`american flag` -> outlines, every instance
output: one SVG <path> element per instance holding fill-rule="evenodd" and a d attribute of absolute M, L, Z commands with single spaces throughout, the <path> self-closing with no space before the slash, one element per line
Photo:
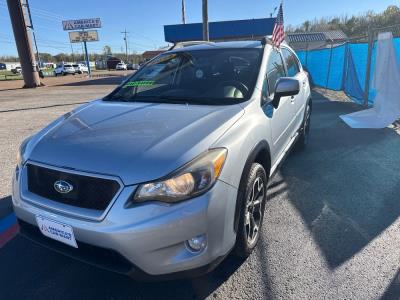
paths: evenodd
<path fill-rule="evenodd" d="M 277 47 L 279 47 L 282 42 L 285 38 L 284 28 L 283 11 L 282 3 L 281 2 L 280 6 L 276 20 L 273 32 L 272 39 L 273 44 Z"/>

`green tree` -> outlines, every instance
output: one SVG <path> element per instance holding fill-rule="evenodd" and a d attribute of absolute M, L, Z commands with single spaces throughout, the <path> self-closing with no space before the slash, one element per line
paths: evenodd
<path fill-rule="evenodd" d="M 107 56 L 110 55 L 112 55 L 112 50 L 110 46 L 109 45 L 105 45 L 103 48 L 103 54 Z"/>

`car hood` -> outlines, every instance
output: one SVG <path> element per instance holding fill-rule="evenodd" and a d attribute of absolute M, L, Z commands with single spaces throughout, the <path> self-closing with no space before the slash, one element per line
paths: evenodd
<path fill-rule="evenodd" d="M 63 116 L 37 134 L 29 143 L 27 158 L 31 160 L 50 165 L 94 173 L 106 174 L 120 177 L 124 184 L 129 185 L 154 180 L 167 175 L 209 148 L 212 144 L 242 116 L 244 112 L 240 105 L 218 106 L 147 103 L 139 103 L 109 102 L 98 100 L 91 103 Z"/>

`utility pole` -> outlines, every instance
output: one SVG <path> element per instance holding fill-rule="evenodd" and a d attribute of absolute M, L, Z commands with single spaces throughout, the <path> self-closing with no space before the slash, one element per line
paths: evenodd
<path fill-rule="evenodd" d="M 40 86 L 40 81 L 36 62 L 33 50 L 30 36 L 27 30 L 27 27 L 25 22 L 24 13 L 22 5 L 21 0 L 7 0 L 8 8 L 13 30 L 14 35 L 18 53 L 21 65 L 23 78 L 25 83 L 24 87 L 29 88 L 34 88 Z"/>
<path fill-rule="evenodd" d="M 25 0 L 25 4 L 22 4 L 22 6 L 26 7 L 26 9 L 28 13 L 29 19 L 29 25 L 26 26 L 31 29 L 34 43 L 36 51 L 38 64 L 40 70 L 41 64 L 40 54 L 39 52 L 36 39 L 33 23 L 28 0 Z"/>
<path fill-rule="evenodd" d="M 182 0 L 182 24 L 186 24 L 186 17 L 185 4 L 185 0 Z"/>
<path fill-rule="evenodd" d="M 128 47 L 127 34 L 130 33 L 126 31 L 126 28 L 123 33 L 122 31 L 121 33 L 124 34 L 125 49 L 126 55 L 126 63 L 128 63 Z"/>
<path fill-rule="evenodd" d="M 209 32 L 208 15 L 208 0 L 202 0 L 202 7 L 203 25 L 203 40 L 205 41 L 209 41 Z"/>

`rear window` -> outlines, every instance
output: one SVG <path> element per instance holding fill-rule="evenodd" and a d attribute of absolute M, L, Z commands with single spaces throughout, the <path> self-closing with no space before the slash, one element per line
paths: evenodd
<path fill-rule="evenodd" d="M 64 67 L 71 67 L 71 65 L 64 65 Z"/>
<path fill-rule="evenodd" d="M 78 67 L 79 65 L 78 64 L 74 64 L 73 67 Z"/>

